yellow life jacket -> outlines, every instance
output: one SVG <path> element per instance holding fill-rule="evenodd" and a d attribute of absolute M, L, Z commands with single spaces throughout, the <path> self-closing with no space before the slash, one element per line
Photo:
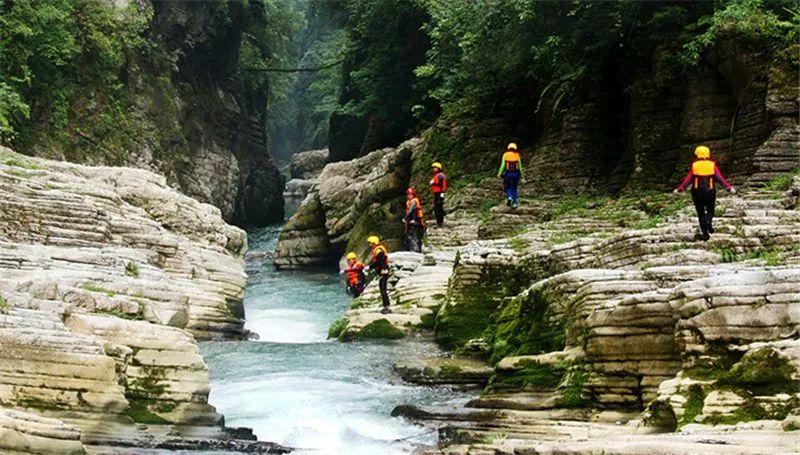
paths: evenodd
<path fill-rule="evenodd" d="M 520 154 L 516 151 L 506 151 L 503 156 L 503 159 L 506 165 L 505 171 L 517 171 L 519 168 Z"/>
<path fill-rule="evenodd" d="M 709 191 L 714 189 L 716 165 L 713 161 L 704 159 L 695 161 L 692 165 L 693 183 L 693 190 L 704 190 Z"/>

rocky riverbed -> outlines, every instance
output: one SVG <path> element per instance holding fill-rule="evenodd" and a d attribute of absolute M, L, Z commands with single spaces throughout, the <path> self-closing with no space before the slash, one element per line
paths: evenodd
<path fill-rule="evenodd" d="M 0 450 L 6 453 L 154 453 L 171 450 L 200 450 L 226 452 L 286 453 L 280 446 L 256 441 L 250 430 L 225 428 L 223 416 L 208 404 L 209 384 L 208 371 L 198 349 L 197 339 L 242 339 L 245 335 L 242 303 L 245 280 L 243 256 L 247 247 L 245 232 L 223 222 L 219 209 L 182 195 L 167 186 L 164 178 L 143 170 L 107 167 L 90 167 L 31 158 L 0 147 L 0 399 Z"/>
<path fill-rule="evenodd" d="M 784 173 L 765 187 L 757 175 L 739 197 L 720 195 L 716 233 L 709 242 L 698 241 L 695 215 L 687 197 L 647 192 L 610 197 L 567 196 L 558 198 L 524 193 L 522 206 L 516 211 L 488 202 L 498 194 L 493 179 L 485 179 L 448 197 L 449 215 L 444 229 L 429 228 L 424 254 L 397 252 L 391 255 L 394 272 L 390 282 L 393 314 L 380 315 L 377 289 L 372 285 L 331 328 L 331 335 L 345 341 L 379 337 L 398 339 L 431 336 L 452 352 L 451 358 L 411 359 L 397 363 L 396 372 L 408 382 L 482 388 L 483 393 L 463 408 L 401 406 L 395 412 L 439 427 L 440 449 L 425 454 L 633 453 L 792 453 L 800 449 L 800 251 L 797 247 L 800 236 L 800 177 Z M 362 242 L 367 230 L 386 231 L 393 250 L 400 246 L 392 223 L 366 222 L 366 213 L 383 208 L 387 220 L 399 219 L 399 211 L 379 193 L 402 193 L 404 169 L 417 168 L 415 157 L 425 156 L 425 142 L 410 141 L 396 149 L 379 151 L 353 161 L 327 166 L 279 241 L 276 262 L 289 266 L 328 261 L 346 249 L 363 251 Z M 368 174 L 350 174 L 350 169 L 374 169 Z"/>

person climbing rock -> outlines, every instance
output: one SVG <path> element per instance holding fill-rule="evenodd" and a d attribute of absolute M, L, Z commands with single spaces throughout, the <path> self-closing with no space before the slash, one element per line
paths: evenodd
<path fill-rule="evenodd" d="M 407 198 L 403 223 L 405 227 L 405 231 L 407 246 L 410 251 L 421 253 L 422 249 L 422 241 L 424 236 L 425 226 L 423 209 L 414 188 L 408 188 L 406 192 Z"/>
<path fill-rule="evenodd" d="M 362 262 L 358 260 L 357 255 L 353 252 L 351 252 L 346 255 L 348 266 L 344 271 L 347 278 L 347 293 L 354 297 L 359 297 L 363 292 L 366 285 L 366 279 L 364 271 L 365 266 Z"/>
<path fill-rule="evenodd" d="M 442 165 L 438 162 L 434 162 L 432 165 L 434 175 L 430 182 L 431 190 L 433 194 L 433 204 L 436 223 L 437 227 L 441 228 L 443 226 L 445 213 L 444 208 L 444 200 L 447 187 L 447 180 L 445 175 L 442 170 Z"/>
<path fill-rule="evenodd" d="M 506 205 L 516 209 L 518 205 L 518 194 L 517 192 L 520 179 L 523 177 L 523 169 L 519 152 L 516 143 L 509 143 L 505 153 L 503 154 L 501 164 L 497 176 L 503 179 L 504 188 L 506 199 Z"/>
<path fill-rule="evenodd" d="M 370 270 L 377 274 L 379 281 L 379 287 L 381 295 L 383 307 L 380 313 L 385 314 L 392 313 L 389 308 L 390 304 L 388 293 L 388 281 L 389 271 L 388 250 L 381 242 L 379 236 L 368 236 L 367 242 L 371 249 L 371 257 Z"/>
<path fill-rule="evenodd" d="M 710 160 L 710 148 L 700 145 L 695 150 L 695 159 L 687 175 L 674 191 L 675 195 L 685 190 L 686 186 L 692 185 L 691 193 L 696 210 L 703 240 L 707 241 L 714 232 L 713 221 L 715 212 L 716 192 L 716 181 L 728 191 L 735 195 L 736 189 L 729 184 L 714 161 Z"/>

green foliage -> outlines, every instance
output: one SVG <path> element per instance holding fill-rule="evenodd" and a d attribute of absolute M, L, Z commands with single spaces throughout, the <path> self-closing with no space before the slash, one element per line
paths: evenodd
<path fill-rule="evenodd" d="M 10 308 L 10 304 L 8 302 L 4 297 L 0 295 L 0 314 L 7 314 Z"/>
<path fill-rule="evenodd" d="M 774 49 L 783 46 L 788 46 L 797 43 L 798 29 L 799 24 L 797 3 L 780 0 L 729 0 L 724 2 L 714 2 L 713 12 L 699 18 L 695 24 L 688 25 L 687 29 L 693 32 L 702 31 L 702 33 L 696 33 L 689 41 L 685 43 L 680 57 L 683 63 L 692 65 L 699 61 L 703 51 L 715 44 L 720 37 L 734 35 L 761 46 L 765 45 Z"/>
<path fill-rule="evenodd" d="M 133 277 L 138 278 L 140 274 L 139 268 L 137 264 L 131 261 L 126 264 L 126 274 Z"/>
<path fill-rule="evenodd" d="M 789 174 L 785 174 L 775 178 L 766 184 L 766 188 L 770 190 L 777 191 L 786 191 L 790 189 L 793 181 L 793 177 L 800 174 L 800 169 L 796 169 Z"/>
<path fill-rule="evenodd" d="M 38 170 L 42 168 L 36 164 L 24 162 L 17 159 L 12 158 L 5 161 L 5 165 L 15 167 L 17 167 L 28 170 Z"/>

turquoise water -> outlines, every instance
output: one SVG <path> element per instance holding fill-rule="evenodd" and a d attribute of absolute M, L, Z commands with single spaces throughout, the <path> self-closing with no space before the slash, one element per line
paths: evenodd
<path fill-rule="evenodd" d="M 349 300 L 335 271 L 278 272 L 273 269 L 270 256 L 275 247 L 279 226 L 250 232 L 250 254 L 247 261 L 248 283 L 245 299 L 248 329 L 259 335 L 260 341 L 203 343 L 202 350 L 210 371 L 212 390 L 209 401 L 226 417 L 226 425 L 252 427 L 259 438 L 297 448 L 299 454 L 337 454 L 360 455 L 408 454 L 421 444 L 436 444 L 436 433 L 399 418 L 390 417 L 391 410 L 398 404 L 436 404 L 465 401 L 466 396 L 449 390 L 405 385 L 392 375 L 392 365 L 403 358 L 439 352 L 432 344 L 419 342 L 341 343 L 326 340 L 328 326 L 348 308 Z"/>

